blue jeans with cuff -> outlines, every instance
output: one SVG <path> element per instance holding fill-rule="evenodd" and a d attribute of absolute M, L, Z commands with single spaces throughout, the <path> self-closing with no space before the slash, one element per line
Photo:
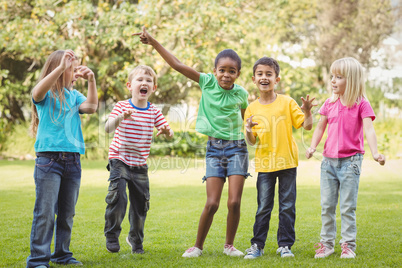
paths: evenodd
<path fill-rule="evenodd" d="M 73 224 L 73 218 L 75 214 L 75 208 L 78 198 L 81 179 L 81 166 L 79 153 L 58 152 L 38 152 L 36 155 L 34 175 L 36 196 L 30 240 L 30 255 L 27 259 L 27 267 L 35 267 L 41 265 L 49 266 L 49 261 L 62 264 L 76 259 L 72 257 L 73 253 L 69 249 Z M 54 231 L 55 229 L 54 244 L 54 253 L 51 254 L 50 248 Z M 57 215 L 56 222 L 54 216 Z"/>
<path fill-rule="evenodd" d="M 341 220 L 341 237 L 340 244 L 344 243 L 348 243 L 348 247 L 355 251 L 356 247 L 356 237 L 357 233 L 356 222 L 356 212 L 359 181 L 363 156 L 362 154 L 357 154 L 350 157 L 342 158 L 324 158 L 321 164 L 321 177 L 320 181 L 321 197 L 321 205 L 322 209 L 321 214 L 322 221 L 321 238 L 321 243 L 330 248 L 334 247 L 336 236 L 336 209 L 339 197 Z"/>

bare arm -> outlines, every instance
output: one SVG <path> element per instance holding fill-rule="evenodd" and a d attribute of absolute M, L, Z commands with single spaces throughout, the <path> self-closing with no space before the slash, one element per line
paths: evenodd
<path fill-rule="evenodd" d="M 259 124 L 257 122 L 252 121 L 253 115 L 246 119 L 246 123 L 245 130 L 246 128 L 246 133 L 245 138 L 246 136 L 246 141 L 251 145 L 255 145 L 256 141 L 256 137 L 254 135 L 252 131 L 252 127 L 253 127 Z"/>
<path fill-rule="evenodd" d="M 365 133 L 366 138 L 371 152 L 374 159 L 376 161 L 380 163 L 380 165 L 384 165 L 385 163 L 385 157 L 383 154 L 379 154 L 378 152 L 376 135 L 372 121 L 371 117 L 367 117 L 363 119 L 363 125 Z"/>
<path fill-rule="evenodd" d="M 64 72 L 67 68 L 70 68 L 72 63 L 75 59 L 75 55 L 73 51 L 71 50 L 66 50 L 63 56 L 59 66 L 55 68 L 52 72 L 45 77 L 33 88 L 32 93 L 33 100 L 36 102 L 40 102 L 41 101 L 45 98 L 46 94 Z"/>
<path fill-rule="evenodd" d="M 137 35 L 140 37 L 140 41 L 144 44 L 148 44 L 152 46 L 172 68 L 179 72 L 188 78 L 198 83 L 199 83 L 200 73 L 192 68 L 184 64 L 179 60 L 171 53 L 166 49 L 155 39 L 147 32 L 145 26 L 143 28 L 143 32 L 133 34 L 133 35 Z"/>
<path fill-rule="evenodd" d="M 314 132 L 313 135 L 310 147 L 307 149 L 306 153 L 306 157 L 307 159 L 311 158 L 316 150 L 316 148 L 320 142 L 325 131 L 328 121 L 327 117 L 322 115 Z"/>
<path fill-rule="evenodd" d="M 307 95 L 305 100 L 303 97 L 301 98 L 303 103 L 301 107 L 302 110 L 305 116 L 305 119 L 303 123 L 303 128 L 307 130 L 311 130 L 313 125 L 313 117 L 311 111 L 312 107 L 316 106 L 318 104 L 313 104 L 313 102 L 315 99 L 316 98 L 309 99 L 309 95 Z"/>
<path fill-rule="evenodd" d="M 118 116 L 117 117 L 108 119 L 105 125 L 105 131 L 106 133 L 110 133 L 116 130 L 116 129 L 124 119 L 132 118 L 130 119 L 135 120 L 130 116 L 136 111 L 134 110 L 128 110 Z"/>
<path fill-rule="evenodd" d="M 98 104 L 98 98 L 97 93 L 96 82 L 94 74 L 88 67 L 84 66 L 78 66 L 77 69 L 76 77 L 81 77 L 87 80 L 88 82 L 88 89 L 87 100 L 82 103 L 79 108 L 79 112 L 84 113 L 91 114 L 96 112 Z"/>

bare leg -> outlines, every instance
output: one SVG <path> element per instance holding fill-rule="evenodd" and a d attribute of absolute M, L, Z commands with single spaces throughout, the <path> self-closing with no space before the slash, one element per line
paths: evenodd
<path fill-rule="evenodd" d="M 240 210 L 241 200 L 245 179 L 245 177 L 241 175 L 230 175 L 229 178 L 228 201 L 227 203 L 228 209 L 227 221 L 226 240 L 226 244 L 233 245 L 238 226 L 240 218 Z"/>
<path fill-rule="evenodd" d="M 210 177 L 206 180 L 206 184 L 207 200 L 205 206 L 200 218 L 196 242 L 194 246 L 202 250 L 207 235 L 213 220 L 214 215 L 218 209 L 223 188 L 224 184 L 224 179 L 217 177 Z"/>

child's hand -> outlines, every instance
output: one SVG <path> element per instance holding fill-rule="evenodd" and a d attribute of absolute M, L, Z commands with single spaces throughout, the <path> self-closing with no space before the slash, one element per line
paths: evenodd
<path fill-rule="evenodd" d="M 145 26 L 144 25 L 142 29 L 143 31 L 141 32 L 132 34 L 132 36 L 137 35 L 140 37 L 140 41 L 144 44 L 147 44 L 152 45 L 152 43 L 154 39 L 146 30 Z"/>
<path fill-rule="evenodd" d="M 247 120 L 246 118 L 246 131 L 251 133 L 252 131 L 252 127 L 256 126 L 257 125 L 259 124 L 257 122 L 253 122 L 252 119 L 254 115 L 250 116 Z"/>
<path fill-rule="evenodd" d="M 60 65 L 63 69 L 64 70 L 65 70 L 70 67 L 71 67 L 72 63 L 76 58 L 74 52 L 71 50 L 66 50 L 61 60 Z"/>
<path fill-rule="evenodd" d="M 125 120 L 129 119 L 133 121 L 135 121 L 135 120 L 132 115 L 132 114 L 136 113 L 136 111 L 132 109 L 129 110 L 125 111 L 124 111 L 122 115 L 123 115 L 123 119 Z"/>
<path fill-rule="evenodd" d="M 93 71 L 86 66 L 79 65 L 76 69 L 75 77 L 77 78 L 81 78 L 80 77 L 86 80 L 88 80 L 88 82 L 93 82 L 94 80 L 94 75 Z"/>
<path fill-rule="evenodd" d="M 305 155 L 307 159 L 310 159 L 313 155 L 316 150 L 317 149 L 314 149 L 310 147 L 310 149 L 309 147 L 306 151 L 306 154 Z"/>
<path fill-rule="evenodd" d="M 310 100 L 309 97 L 309 95 L 307 95 L 305 100 L 303 97 L 301 97 L 302 103 L 301 109 L 306 112 L 307 112 L 311 111 L 312 107 L 317 106 L 317 104 L 313 104 L 313 102 L 315 99 L 315 97 Z"/>
<path fill-rule="evenodd" d="M 382 154 L 375 154 L 377 155 L 373 155 L 374 160 L 378 162 L 380 165 L 384 165 L 385 163 L 385 156 Z"/>
<path fill-rule="evenodd" d="M 162 134 L 163 134 L 167 137 L 171 137 L 173 136 L 173 132 L 168 125 L 164 125 L 160 128 L 159 128 L 157 133 L 156 136 L 158 136 Z"/>

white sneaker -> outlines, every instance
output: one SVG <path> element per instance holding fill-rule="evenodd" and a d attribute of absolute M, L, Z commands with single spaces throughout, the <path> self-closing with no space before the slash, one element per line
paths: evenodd
<path fill-rule="evenodd" d="M 347 243 L 343 243 L 341 246 L 342 250 L 341 256 L 339 257 L 344 258 L 355 258 L 356 256 L 356 255 L 353 251 L 353 250 L 349 248 Z"/>
<path fill-rule="evenodd" d="M 238 250 L 232 245 L 227 245 L 227 243 L 224 247 L 224 249 L 223 253 L 229 256 L 237 257 L 244 256 L 244 253 Z"/>
<path fill-rule="evenodd" d="M 294 257 L 294 255 L 288 247 L 288 246 L 284 247 L 279 247 L 276 252 L 278 254 L 280 254 L 282 258 L 289 257 Z"/>
<path fill-rule="evenodd" d="M 329 248 L 325 246 L 321 243 L 317 243 L 315 246 L 315 248 L 319 248 L 316 251 L 315 258 L 323 258 L 327 257 L 335 252 L 333 248 Z"/>
<path fill-rule="evenodd" d="M 183 255 L 181 256 L 184 257 L 190 257 L 188 258 L 194 257 L 198 257 L 202 255 L 202 250 L 196 247 L 192 247 L 188 249 L 187 249 Z"/>

